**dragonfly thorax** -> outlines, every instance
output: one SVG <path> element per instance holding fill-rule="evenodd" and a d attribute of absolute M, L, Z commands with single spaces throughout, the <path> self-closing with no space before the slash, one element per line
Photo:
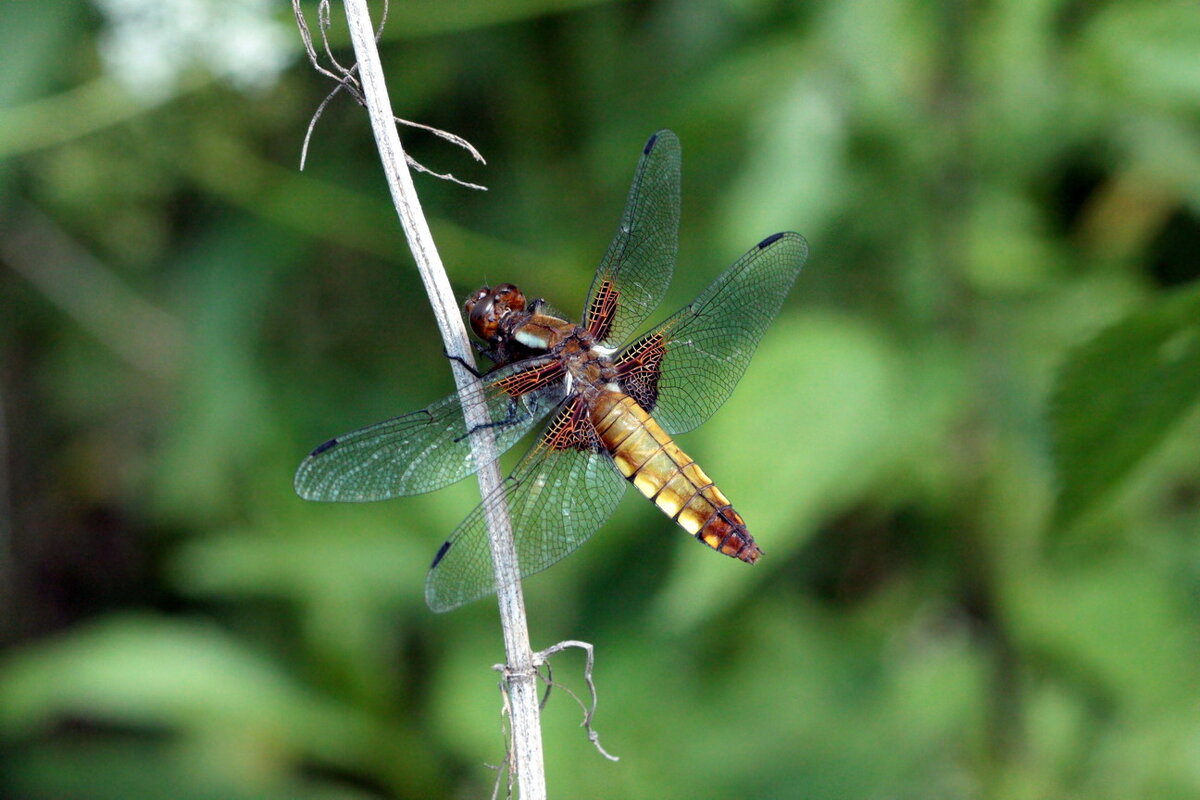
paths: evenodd
<path fill-rule="evenodd" d="M 498 336 L 500 346 L 505 349 L 513 340 L 529 350 L 540 352 L 560 362 L 569 387 L 586 394 L 593 390 L 600 391 L 616 380 L 616 370 L 609 349 L 598 346 L 592 334 L 585 329 L 557 316 L 536 313 L 512 314 L 501 324 Z"/>

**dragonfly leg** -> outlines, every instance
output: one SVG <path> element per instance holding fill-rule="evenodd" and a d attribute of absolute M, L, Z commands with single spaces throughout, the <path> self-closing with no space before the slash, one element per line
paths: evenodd
<path fill-rule="evenodd" d="M 453 440 L 457 444 L 476 432 L 480 430 L 492 428 L 502 428 L 510 426 L 522 420 L 523 416 L 519 413 L 517 400 L 514 398 L 509 401 L 508 408 L 506 415 L 503 419 L 481 424 L 473 427 L 465 434 Z"/>
<path fill-rule="evenodd" d="M 451 354 L 447 350 L 443 349 L 443 355 L 448 359 L 457 363 L 477 378 L 482 378 L 485 373 L 481 372 L 473 365 L 466 361 L 463 357 Z M 478 348 L 478 343 L 475 343 Z"/>

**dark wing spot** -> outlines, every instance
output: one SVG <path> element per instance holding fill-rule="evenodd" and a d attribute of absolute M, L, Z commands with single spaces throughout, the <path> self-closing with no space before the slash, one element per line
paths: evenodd
<path fill-rule="evenodd" d="M 643 154 L 649 154 L 656 142 L 659 134 L 655 133 L 650 137 L 645 146 L 643 150 Z"/>
<path fill-rule="evenodd" d="M 442 544 L 434 558 L 430 567 L 430 569 L 435 568 L 444 557 L 452 545 L 451 541 L 447 540 Z"/>
<path fill-rule="evenodd" d="M 782 232 L 769 236 L 760 242 L 757 246 L 760 249 L 764 249 L 780 239 L 786 234 Z"/>
<path fill-rule="evenodd" d="M 331 449 L 339 443 L 337 439 L 333 438 L 319 445 L 310 453 L 309 457 L 315 457 Z"/>

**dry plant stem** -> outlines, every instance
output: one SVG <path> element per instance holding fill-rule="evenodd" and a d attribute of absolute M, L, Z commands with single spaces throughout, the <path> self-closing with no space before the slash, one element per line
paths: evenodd
<path fill-rule="evenodd" d="M 403 228 L 428 293 L 448 355 L 472 359 L 460 313 L 418 201 L 398 135 L 365 0 L 343 0 L 358 65 L 362 88 L 387 180 Z M 502 504 L 487 504 L 487 518 L 508 668 L 506 676 L 512 724 L 511 747 L 521 800 L 543 800 L 546 796 L 536 676 L 510 522 Z M 486 498 L 499 489 L 500 481 L 493 438 L 489 428 L 479 382 L 460 364 L 452 362 L 455 379 L 466 415 L 476 463 L 483 465 L 477 472 L 481 493 Z"/>

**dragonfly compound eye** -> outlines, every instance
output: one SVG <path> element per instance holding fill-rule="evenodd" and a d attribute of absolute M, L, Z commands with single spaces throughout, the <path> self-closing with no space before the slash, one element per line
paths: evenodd
<path fill-rule="evenodd" d="M 483 287 L 468 297 L 464 303 L 464 311 L 469 315 L 473 313 L 473 309 L 477 304 L 491 293 L 490 287 Z"/>
<path fill-rule="evenodd" d="M 497 334 L 499 318 L 495 309 L 494 295 L 489 292 L 483 296 L 470 299 L 466 305 L 472 328 L 481 339 L 490 340 Z"/>

